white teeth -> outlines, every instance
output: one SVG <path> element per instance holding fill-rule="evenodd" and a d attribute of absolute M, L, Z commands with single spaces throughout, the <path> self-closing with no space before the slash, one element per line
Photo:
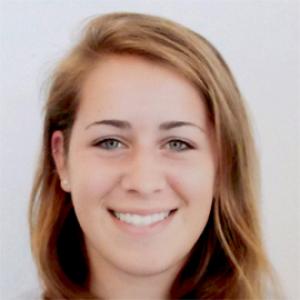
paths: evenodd
<path fill-rule="evenodd" d="M 144 216 L 135 214 L 123 213 L 113 211 L 113 214 L 119 219 L 124 222 L 137 226 L 145 226 L 161 221 L 167 217 L 170 213 L 170 211 L 166 212 L 162 212 Z"/>

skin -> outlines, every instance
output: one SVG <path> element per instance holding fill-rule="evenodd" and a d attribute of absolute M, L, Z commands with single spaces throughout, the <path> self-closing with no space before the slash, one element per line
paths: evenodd
<path fill-rule="evenodd" d="M 202 232 L 208 220 L 213 198 L 216 168 L 215 149 L 210 127 L 203 102 L 199 93 L 191 83 L 171 69 L 136 56 L 124 55 L 109 55 L 96 66 L 83 83 L 79 110 L 72 130 L 68 155 L 63 154 L 63 134 L 59 131 L 54 132 L 52 139 L 53 155 L 60 178 L 69 182 L 61 187 L 71 194 L 76 214 L 85 237 L 91 268 L 91 289 L 96 295 L 109 299 L 143 299 L 148 298 L 163 299 L 167 298 L 168 290 Z M 109 212 L 108 208 L 119 211 L 156 210 L 177 209 L 170 222 L 154 232 L 129 232 L 118 226 Z M 131 125 L 131 129 L 122 129 L 107 125 L 90 125 L 103 119 L 115 119 L 128 121 Z M 172 120 L 190 122 L 197 126 L 181 126 L 166 130 L 159 130 L 159 124 Z M 117 140 L 100 144 L 99 139 L 112 138 Z"/>

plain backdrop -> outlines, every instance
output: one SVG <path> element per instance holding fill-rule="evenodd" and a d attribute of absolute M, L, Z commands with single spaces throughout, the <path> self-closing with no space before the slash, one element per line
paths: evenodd
<path fill-rule="evenodd" d="M 27 212 L 32 181 L 41 138 L 42 118 L 41 108 L 45 98 L 43 85 L 55 63 L 73 44 L 81 25 L 89 17 L 109 12 L 124 11 L 147 13 L 166 17 L 184 24 L 206 37 L 220 51 L 232 70 L 243 95 L 246 99 L 253 125 L 262 167 L 262 193 L 261 208 L 263 219 L 264 238 L 269 256 L 281 279 L 286 295 L 286 299 L 300 299 L 299 286 L 300 237 L 299 232 L 299 149 L 296 144 L 299 139 L 299 58 L 299 8 L 296 1 L 239 1 L 190 1 L 186 0 L 178 1 L 124 1 L 63 0 L 39 1 L 28 0 L 12 1 L 0 1 L 0 83 L 1 90 L 0 109 L 0 177 L 1 198 L 0 209 L 0 299 L 7 299 L 24 291 L 38 286 L 38 280 L 30 252 L 27 219 Z"/>

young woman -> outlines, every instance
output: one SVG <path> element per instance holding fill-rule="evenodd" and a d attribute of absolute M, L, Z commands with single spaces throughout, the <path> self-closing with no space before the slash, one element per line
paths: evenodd
<path fill-rule="evenodd" d="M 228 67 L 216 49 L 200 35 L 174 22 L 158 17 L 133 13 L 114 13 L 96 17 L 88 23 L 80 41 L 61 62 L 54 73 L 45 109 L 43 144 L 31 198 L 30 215 L 32 250 L 43 285 L 43 299 L 264 299 L 266 284 L 272 273 L 262 243 L 257 205 L 258 199 L 258 170 L 252 134 L 240 92 Z"/>

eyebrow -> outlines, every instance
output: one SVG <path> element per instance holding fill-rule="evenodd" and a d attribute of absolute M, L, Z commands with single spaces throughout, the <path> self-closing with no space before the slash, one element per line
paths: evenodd
<path fill-rule="evenodd" d="M 114 119 L 110 119 L 106 120 L 96 121 L 88 125 L 85 129 L 87 129 L 91 127 L 91 126 L 100 125 L 106 125 L 114 127 L 125 130 L 128 130 L 132 128 L 131 124 L 127 121 Z M 191 126 L 200 129 L 205 134 L 205 130 L 201 127 L 200 126 L 190 122 L 182 121 L 168 121 L 161 124 L 160 123 L 159 129 L 164 131 L 179 127 L 186 126 Z"/>

